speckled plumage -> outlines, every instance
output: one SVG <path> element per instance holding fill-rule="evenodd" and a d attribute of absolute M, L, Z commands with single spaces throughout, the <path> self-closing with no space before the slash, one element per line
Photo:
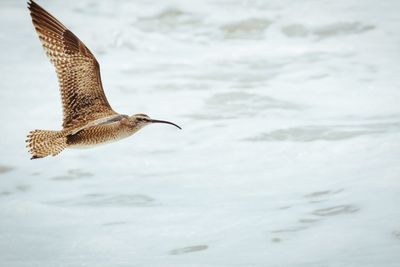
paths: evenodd
<path fill-rule="evenodd" d="M 33 24 L 49 59 L 55 67 L 59 83 L 63 110 L 63 129 L 59 131 L 35 130 L 29 133 L 27 139 L 27 146 L 33 158 L 41 158 L 50 155 L 54 156 L 60 153 L 66 147 L 87 147 L 118 140 L 130 136 L 145 125 L 154 122 L 168 123 L 178 126 L 170 122 L 153 120 L 146 115 L 140 114 L 129 116 L 119 114 L 113 110 L 108 102 L 103 89 L 100 74 L 100 68 L 96 59 L 87 47 L 76 36 L 54 17 L 33 1 L 29 1 L 28 5 Z"/>
<path fill-rule="evenodd" d="M 110 106 L 104 93 L 101 81 L 99 64 L 96 59 L 87 47 L 69 30 L 54 17 L 34 2 L 30 0 L 29 8 L 34 26 L 48 57 L 55 67 L 59 82 L 63 109 L 63 129 L 72 128 L 86 124 L 88 121 L 108 116 L 117 114 Z"/>

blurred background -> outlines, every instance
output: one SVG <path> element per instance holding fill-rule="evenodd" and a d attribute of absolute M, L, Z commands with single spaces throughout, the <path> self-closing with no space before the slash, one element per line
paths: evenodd
<path fill-rule="evenodd" d="M 31 161 L 25 146 L 26 133 L 34 129 L 60 129 L 62 120 L 61 104 L 55 72 L 45 55 L 31 22 L 25 1 L 1 0 L 0 5 L 0 266 L 15 267 L 93 266 L 142 267 L 301 266 L 319 267 L 342 266 L 398 266 L 400 259 L 400 30 L 400 1 L 231 0 L 105 1 L 93 0 L 71 1 L 37 1 L 73 31 L 96 56 L 101 66 L 103 83 L 107 97 L 115 110 L 124 114 L 145 113 L 154 118 L 173 121 L 183 127 L 182 131 L 166 125 L 150 125 L 129 139 L 87 150 L 66 150 L 56 157 Z"/>

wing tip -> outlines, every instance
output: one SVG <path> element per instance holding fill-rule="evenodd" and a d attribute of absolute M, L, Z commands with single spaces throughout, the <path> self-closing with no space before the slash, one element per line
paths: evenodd
<path fill-rule="evenodd" d="M 40 13 L 43 8 L 37 4 L 37 3 L 32 0 L 30 0 L 27 2 L 27 6 L 30 12 L 31 17 L 33 18 L 34 15 L 39 16 Z"/>
<path fill-rule="evenodd" d="M 39 5 L 37 3 L 32 0 L 30 0 L 27 2 L 27 6 L 30 11 L 33 11 L 31 10 L 35 8 Z"/>

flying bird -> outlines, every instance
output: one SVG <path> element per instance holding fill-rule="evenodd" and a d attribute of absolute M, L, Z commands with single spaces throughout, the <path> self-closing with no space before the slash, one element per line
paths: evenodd
<path fill-rule="evenodd" d="M 86 148 L 127 138 L 145 126 L 154 123 L 164 123 L 173 125 L 181 129 L 178 125 L 168 121 L 153 119 L 144 114 L 137 114 L 130 116 L 117 113 L 111 107 L 105 95 L 101 81 L 99 64 L 94 56 L 81 40 L 53 16 L 36 3 L 30 0 L 28 6 L 33 24 L 46 53 L 56 70 L 60 89 L 63 111 L 63 119 L 62 130 L 35 130 L 30 132 L 27 137 L 27 147 L 32 155 L 31 159 L 43 158 L 50 155 L 55 156 L 66 148 Z"/>

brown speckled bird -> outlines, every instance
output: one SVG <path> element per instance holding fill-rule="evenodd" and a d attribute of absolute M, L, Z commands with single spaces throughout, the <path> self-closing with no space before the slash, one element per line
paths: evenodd
<path fill-rule="evenodd" d="M 118 114 L 110 106 L 104 93 L 101 80 L 99 64 L 96 59 L 86 46 L 69 30 L 54 17 L 33 1 L 29 1 L 28 6 L 33 23 L 37 33 L 50 60 L 55 67 L 59 82 L 63 109 L 63 129 L 59 131 L 43 130 L 34 130 L 29 133 L 27 139 L 27 146 L 32 155 L 31 159 L 42 158 L 50 155 L 54 156 L 60 153 L 64 148 L 84 148 L 119 140 L 130 136 L 146 125 L 153 123 L 166 123 L 181 128 L 172 122 L 152 119 L 144 114 L 138 114 L 131 116 Z"/>

